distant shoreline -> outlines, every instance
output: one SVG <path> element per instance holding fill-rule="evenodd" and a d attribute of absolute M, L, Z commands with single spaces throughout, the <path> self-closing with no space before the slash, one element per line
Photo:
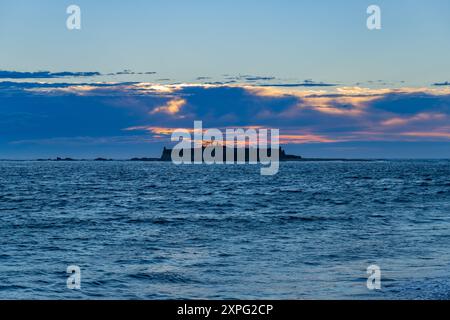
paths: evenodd
<path fill-rule="evenodd" d="M 388 161 L 450 161 L 450 158 L 301 158 L 303 159 L 289 160 L 280 160 L 280 162 L 365 162 Z M 60 160 L 54 159 L 48 158 L 50 159 L 0 159 L 0 162 L 67 162 L 162 162 L 169 163 L 171 162 L 166 160 L 162 160 L 159 158 L 143 158 L 121 159 L 106 159 L 102 160 L 96 159 L 85 159 L 65 158 Z"/>
<path fill-rule="evenodd" d="M 114 161 L 127 162 L 172 162 L 172 149 L 164 147 L 160 157 L 134 157 L 127 159 L 118 159 L 103 157 L 89 158 L 79 159 L 75 158 L 58 156 L 54 158 L 20 159 L 0 159 L 0 161 L 19 161 L 42 162 L 110 162 Z M 304 157 L 297 155 L 293 155 L 287 154 L 280 146 L 278 161 L 281 162 L 363 162 L 386 161 L 409 161 L 416 160 L 414 161 L 445 160 L 450 160 L 450 158 L 336 158 Z M 245 163 L 248 163 L 250 156 L 249 148 L 244 148 Z M 234 153 L 234 162 L 237 162 L 236 153 L 238 152 L 236 147 Z M 270 155 L 272 151 L 270 148 L 264 152 Z M 227 159 L 224 155 L 223 162 L 225 163 Z M 224 146 L 224 150 L 223 154 L 225 155 L 226 151 Z M 195 152 L 195 148 L 190 150 Z M 258 154 L 260 151 L 257 147 Z M 202 151 L 206 147 L 202 147 Z"/>

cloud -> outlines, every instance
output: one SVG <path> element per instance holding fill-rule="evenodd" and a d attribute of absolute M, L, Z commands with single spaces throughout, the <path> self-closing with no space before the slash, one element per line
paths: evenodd
<path fill-rule="evenodd" d="M 446 131 L 448 132 L 407 132 L 401 133 L 402 135 L 411 137 L 430 138 L 442 138 L 446 140 L 450 139 L 450 130 Z"/>
<path fill-rule="evenodd" d="M 325 137 L 318 135 L 305 133 L 300 130 L 284 130 L 284 134 L 279 134 L 280 143 L 285 144 L 293 144 L 316 143 L 324 143 L 339 142 L 339 140 Z M 130 131 L 146 131 L 153 134 L 159 138 L 166 139 L 171 139 L 169 138 L 176 130 L 182 129 L 192 134 L 195 130 L 192 128 L 169 128 L 165 127 L 143 126 L 134 127 L 126 128 L 123 130 Z M 245 130 L 252 129 L 256 130 L 262 128 L 261 126 L 245 126 L 239 128 Z M 234 127 L 223 127 L 218 129 L 225 133 L 227 129 L 239 129 Z M 204 134 L 208 128 L 204 128 L 202 131 Z"/>
<path fill-rule="evenodd" d="M 435 86 L 450 86 L 450 82 L 449 81 L 444 81 L 446 82 L 437 83 L 432 84 Z"/>
<path fill-rule="evenodd" d="M 266 76 L 267 77 L 262 76 L 245 76 L 240 78 L 250 82 L 255 81 L 269 81 L 277 79 L 274 77 Z"/>
<path fill-rule="evenodd" d="M 108 74 L 111 75 L 152 75 L 157 73 L 152 71 L 142 72 L 137 72 L 127 69 L 125 69 L 125 70 L 113 73 Z"/>
<path fill-rule="evenodd" d="M 410 124 L 414 122 L 423 122 L 435 120 L 440 120 L 445 119 L 448 117 L 446 114 L 438 113 L 420 113 L 416 115 L 411 117 L 396 117 L 385 120 L 380 123 L 384 126 L 402 126 Z"/>
<path fill-rule="evenodd" d="M 29 72 L 10 71 L 0 70 L 0 79 L 40 79 L 53 78 L 76 77 L 92 77 L 99 76 L 102 74 L 98 72 L 71 72 L 67 71 L 61 72 L 51 72 L 47 71 Z"/>
<path fill-rule="evenodd" d="M 248 75 L 240 75 L 236 76 L 224 75 L 225 79 L 230 80 L 236 80 L 252 82 L 257 81 L 271 81 L 276 79 L 276 77 L 272 76 L 268 76 Z"/>
<path fill-rule="evenodd" d="M 100 145 L 124 145 L 144 143 L 149 143 L 158 142 L 153 137 L 146 135 L 147 136 L 142 135 L 138 136 L 116 136 L 94 137 L 84 136 L 64 137 L 37 139 L 19 140 L 10 142 L 11 145 L 49 145 L 47 146 L 56 145 L 61 145 L 61 144 L 73 146 L 84 146 L 89 145 L 93 146 Z"/>
<path fill-rule="evenodd" d="M 265 76 L 245 75 L 233 76 L 225 75 L 225 81 L 218 81 L 217 83 L 225 84 L 235 82 L 233 83 L 250 84 L 255 86 L 270 87 L 284 87 L 288 88 L 303 87 L 330 87 L 337 85 L 332 83 L 318 82 L 311 80 L 313 79 L 309 79 L 302 81 L 291 82 L 272 76 Z"/>
<path fill-rule="evenodd" d="M 340 142 L 341 140 L 323 136 L 315 134 L 301 133 L 297 133 L 299 134 L 280 134 L 279 139 L 280 137 L 280 143 L 283 144 L 297 144 L 318 143 L 331 143 Z"/>
<path fill-rule="evenodd" d="M 0 79 L 46 79 L 69 78 L 96 77 L 101 76 L 106 76 L 129 75 L 152 75 L 157 73 L 153 71 L 141 72 L 135 72 L 126 68 L 125 70 L 117 72 L 110 73 L 106 75 L 96 71 L 82 72 L 72 72 L 68 71 L 56 72 L 44 71 L 30 72 L 10 71 L 4 70 L 0 70 Z"/>
<path fill-rule="evenodd" d="M 178 98 L 171 100 L 167 103 L 164 105 L 160 107 L 158 107 L 151 111 L 150 114 L 165 113 L 170 115 L 174 115 L 180 112 L 181 108 L 186 104 L 186 100 Z"/>
<path fill-rule="evenodd" d="M 159 135 L 171 135 L 175 130 L 176 132 L 177 128 L 157 127 L 153 126 L 138 126 L 134 127 L 131 127 L 123 129 L 126 131 L 146 131 Z"/>
<path fill-rule="evenodd" d="M 303 87 L 327 87 L 336 86 L 336 84 L 327 83 L 319 82 L 318 83 L 314 82 L 308 82 L 304 81 L 306 82 L 294 83 L 283 83 L 263 84 L 259 85 L 263 87 L 265 86 L 268 87 L 284 87 L 288 88 Z"/>
<path fill-rule="evenodd" d="M 125 144 L 119 141 L 137 141 L 141 143 L 170 145 L 170 134 L 178 128 L 192 130 L 194 120 L 202 120 L 205 128 L 279 128 L 281 143 L 291 145 L 351 144 L 364 143 L 370 145 L 376 142 L 391 143 L 450 142 L 450 88 L 394 88 L 371 89 L 360 87 L 287 87 L 240 84 L 203 84 L 187 83 L 171 84 L 124 82 L 114 83 L 60 83 L 56 84 L 40 82 L 0 82 L 0 144 L 15 142 L 12 146 L 23 147 L 27 145 L 60 145 L 62 149 L 65 143 L 73 137 L 73 145 L 90 145 L 104 141 L 119 144 L 125 148 Z M 347 146 L 339 145 L 342 150 Z"/>

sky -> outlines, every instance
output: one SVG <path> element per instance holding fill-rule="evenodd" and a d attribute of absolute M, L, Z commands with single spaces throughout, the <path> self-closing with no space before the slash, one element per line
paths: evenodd
<path fill-rule="evenodd" d="M 179 127 L 192 128 L 194 120 L 202 120 L 205 126 L 221 128 L 249 126 L 279 128 L 283 144 L 288 151 L 310 157 L 412 158 L 450 158 L 450 152 L 450 4 L 449 0 L 343 1 L 234 0 L 222 1 L 192 0 L 113 1 L 0 0 L 0 159 L 26 159 L 62 156 L 91 158 L 96 157 L 127 158 L 137 156 L 158 156 L 162 147 L 170 144 L 170 132 Z M 381 8 L 382 30 L 368 30 L 366 8 L 374 3 Z M 66 7 L 76 3 L 81 9 L 81 30 L 68 30 Z"/>

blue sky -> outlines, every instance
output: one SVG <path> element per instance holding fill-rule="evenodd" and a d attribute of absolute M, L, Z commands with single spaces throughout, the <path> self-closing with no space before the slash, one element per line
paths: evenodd
<path fill-rule="evenodd" d="M 450 78 L 450 2 L 446 0 L 426 1 L 422 0 L 368 1 L 363 0 L 329 1 L 248 0 L 210 1 L 205 0 L 153 1 L 50 1 L 1 0 L 0 5 L 0 158 L 27 158 L 65 156 L 82 157 L 107 157 L 156 156 L 169 139 L 164 133 L 176 127 L 192 127 L 193 120 L 204 120 L 209 127 L 250 126 L 279 127 L 289 150 L 306 156 L 349 157 L 412 157 L 433 158 L 450 157 L 450 95 L 448 82 Z M 382 31 L 369 31 L 366 27 L 366 10 L 369 4 L 378 4 L 382 11 Z M 82 30 L 70 31 L 66 28 L 66 7 L 74 3 L 81 7 Z M 173 114 L 165 112 L 171 103 L 179 104 L 179 111 Z M 100 85 L 103 82 L 115 82 L 110 86 Z"/>
<path fill-rule="evenodd" d="M 423 0 L 372 1 L 358 0 L 335 1 L 247 0 L 212 1 L 206 0 L 158 0 L 108 1 L 2 0 L 0 4 L 0 37 L 1 41 L 0 60 L 2 69 L 28 71 L 46 70 L 99 71 L 105 73 L 130 69 L 136 71 L 157 71 L 160 78 L 189 81 L 199 76 L 219 77 L 224 74 L 258 74 L 295 80 L 310 79 L 348 84 L 373 80 L 382 80 L 391 82 L 406 81 L 412 85 L 426 85 L 436 81 L 448 80 L 448 62 L 446 58 L 450 50 L 450 2 L 446 0 L 427 1 Z M 67 6 L 73 3 L 80 5 L 82 12 L 82 30 L 69 32 L 65 26 Z M 382 31 L 369 31 L 366 27 L 366 7 L 376 2 L 382 9 Z"/>

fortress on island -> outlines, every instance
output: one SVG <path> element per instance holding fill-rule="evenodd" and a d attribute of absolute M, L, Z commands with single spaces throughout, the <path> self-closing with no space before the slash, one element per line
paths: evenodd
<path fill-rule="evenodd" d="M 268 155 L 266 156 L 271 157 L 273 149 L 249 148 L 250 147 L 243 148 L 239 148 L 235 147 L 234 149 L 229 147 L 223 146 L 222 155 L 223 153 L 223 160 L 225 163 L 227 154 L 234 154 L 234 160 L 236 163 L 238 156 L 238 152 L 244 152 L 245 156 L 245 162 L 249 162 L 251 152 L 256 152 L 257 156 L 257 161 L 260 162 L 260 155 L 263 154 Z M 302 160 L 302 156 L 289 155 L 279 146 L 279 161 L 297 161 Z M 162 154 L 159 160 L 162 161 L 172 161 L 172 149 L 166 148 L 164 147 Z M 191 160 L 194 161 L 195 149 L 190 149 L 191 156 Z M 202 155 L 206 147 L 207 146 L 203 146 L 201 152 Z M 180 155 L 183 156 L 183 150 L 180 150 Z M 216 156 L 214 150 L 212 152 L 212 156 Z"/>

